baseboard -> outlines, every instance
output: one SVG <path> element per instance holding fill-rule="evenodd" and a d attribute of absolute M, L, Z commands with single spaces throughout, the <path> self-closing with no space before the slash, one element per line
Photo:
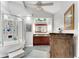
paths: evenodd
<path fill-rule="evenodd" d="M 24 47 L 33 47 L 33 45 L 27 45 Z"/>

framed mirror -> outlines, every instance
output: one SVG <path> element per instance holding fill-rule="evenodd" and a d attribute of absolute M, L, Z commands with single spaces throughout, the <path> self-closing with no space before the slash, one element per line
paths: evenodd
<path fill-rule="evenodd" d="M 74 4 L 72 4 L 64 14 L 64 30 L 74 30 Z"/>

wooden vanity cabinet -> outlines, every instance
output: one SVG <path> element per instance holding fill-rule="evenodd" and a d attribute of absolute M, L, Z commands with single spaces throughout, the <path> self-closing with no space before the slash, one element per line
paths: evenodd
<path fill-rule="evenodd" d="M 73 58 L 74 56 L 74 45 L 73 38 L 73 34 L 65 33 L 50 33 L 50 57 L 53 58 Z"/>

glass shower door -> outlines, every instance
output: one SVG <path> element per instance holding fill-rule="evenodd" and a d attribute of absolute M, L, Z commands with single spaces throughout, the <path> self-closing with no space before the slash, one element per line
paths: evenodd
<path fill-rule="evenodd" d="M 2 25 L 3 29 L 2 31 L 3 35 L 2 33 L 3 38 L 2 36 L 3 41 L 3 45 L 6 46 L 15 44 L 19 43 L 18 36 L 18 29 L 17 18 L 11 15 L 6 15 L 5 17 L 5 14 L 2 21 Z"/>

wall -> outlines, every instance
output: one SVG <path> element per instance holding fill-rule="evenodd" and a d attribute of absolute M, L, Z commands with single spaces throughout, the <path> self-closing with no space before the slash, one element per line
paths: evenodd
<path fill-rule="evenodd" d="M 64 17 L 64 13 L 63 15 L 64 12 L 60 10 L 58 11 L 60 12 L 55 13 L 54 16 L 54 32 L 58 32 L 58 28 L 62 28 L 61 27 L 63 28 L 63 26 L 64 22 L 63 24 L 64 20 L 63 21 Z"/>
<path fill-rule="evenodd" d="M 74 37 L 75 37 L 75 51 L 76 53 L 75 53 L 76 54 L 75 57 L 79 57 L 78 53 L 79 53 L 79 51 L 78 51 L 79 49 L 78 49 L 78 44 L 79 44 L 78 40 L 79 41 L 78 39 L 78 4 L 77 4 L 78 2 L 75 2 L 75 31 L 74 31 Z M 78 50 L 77 49 L 78 49 Z"/>
<path fill-rule="evenodd" d="M 0 3 L 0 46 L 2 46 L 1 41 L 2 43 L 2 25 L 1 14 L 1 1 Z"/>
<path fill-rule="evenodd" d="M 2 46 L 2 24 L 1 15 L 0 18 L 0 46 Z"/>
<path fill-rule="evenodd" d="M 33 46 L 33 36 L 32 23 L 32 19 L 31 15 L 29 16 L 24 17 L 23 26 L 23 30 L 24 28 L 23 33 L 24 33 L 23 36 L 24 34 L 25 43 L 25 47 L 28 47 Z M 31 28 L 31 31 L 28 30 L 29 28 L 29 26 L 31 26 L 30 30 Z M 27 28 L 26 29 L 26 27 L 27 27 Z"/>
<path fill-rule="evenodd" d="M 77 54 L 76 56 L 79 58 L 79 38 L 78 36 L 77 45 L 77 49 L 76 47 L 77 51 L 76 50 Z M 79 36 L 79 16 L 78 18 L 78 32 L 77 32 Z M 78 7 L 77 5 L 78 11 L 78 16 L 79 14 L 79 1 L 78 3 Z"/>
<path fill-rule="evenodd" d="M 65 1 L 63 2 L 62 2 L 60 7 L 61 9 L 59 11 L 54 14 L 54 32 L 58 32 L 58 28 L 62 28 L 64 31 L 64 15 L 65 11 L 69 8 L 69 6 L 73 3 L 77 4 L 75 2 L 71 1 Z M 74 31 L 65 31 L 63 32 L 68 32 L 72 33 Z"/>
<path fill-rule="evenodd" d="M 66 3 L 60 7 L 62 8 L 58 11 L 60 12 L 55 13 L 54 18 L 54 32 L 58 32 L 58 29 L 59 27 L 63 29 L 64 30 L 64 14 L 65 12 L 69 7 L 72 3 L 76 4 L 75 5 L 75 20 L 74 21 L 75 25 L 73 26 L 75 26 L 74 31 L 70 30 L 66 30 L 64 31 L 62 32 L 74 33 L 75 42 L 74 40 L 75 46 L 75 52 L 76 50 L 75 56 L 78 57 L 79 55 L 78 56 L 79 52 L 78 49 L 79 51 L 79 47 L 77 46 L 78 44 L 78 39 L 77 41 L 78 37 L 78 29 L 77 31 L 78 27 L 78 3 L 73 1 L 74 2 L 67 2 L 68 3 L 64 2 Z"/>
<path fill-rule="evenodd" d="M 23 27 L 23 23 L 22 18 L 20 22 L 18 18 L 17 22 L 18 20 L 18 37 L 20 44 L 22 44 L 24 48 L 25 40 L 23 38 L 23 29 L 22 25 Z"/>

